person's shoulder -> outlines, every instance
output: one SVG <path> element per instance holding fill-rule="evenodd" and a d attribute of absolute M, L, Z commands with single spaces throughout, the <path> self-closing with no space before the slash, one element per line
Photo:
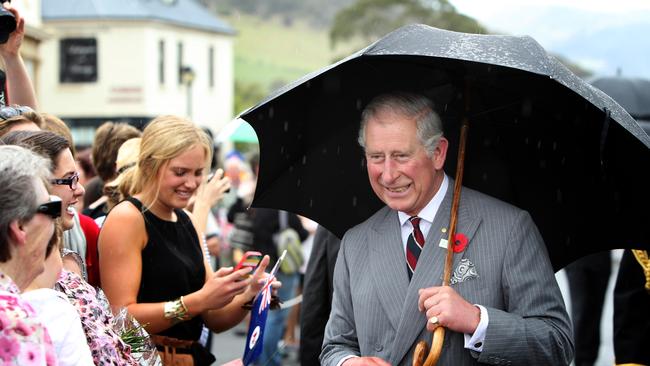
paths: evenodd
<path fill-rule="evenodd" d="M 396 211 L 392 210 L 388 206 L 384 206 L 364 221 L 349 229 L 345 234 L 343 239 L 345 241 L 358 239 L 367 235 L 368 231 L 373 230 L 377 225 L 381 225 L 383 223 L 388 219 L 390 215 L 394 215 L 396 219 L 397 217 Z"/>
<path fill-rule="evenodd" d="M 505 215 L 511 215 L 518 216 L 523 210 L 509 203 L 494 197 L 467 187 L 463 187 L 461 194 L 461 204 L 472 210 L 480 212 L 498 212 Z"/>
<path fill-rule="evenodd" d="M 142 214 L 139 208 L 137 207 L 131 202 L 127 200 L 124 200 L 112 208 L 108 215 L 106 220 L 114 219 L 118 218 L 127 220 L 131 220 L 137 218 L 141 218 Z"/>

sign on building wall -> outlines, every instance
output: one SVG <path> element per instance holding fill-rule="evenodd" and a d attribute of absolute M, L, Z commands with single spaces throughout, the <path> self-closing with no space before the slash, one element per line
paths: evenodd
<path fill-rule="evenodd" d="M 60 40 L 60 68 L 59 66 L 60 82 L 63 83 L 96 82 L 98 73 L 97 56 L 97 42 L 95 38 L 68 38 Z"/>

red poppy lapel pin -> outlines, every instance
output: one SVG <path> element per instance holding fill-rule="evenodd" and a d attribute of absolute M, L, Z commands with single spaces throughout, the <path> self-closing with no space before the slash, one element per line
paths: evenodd
<path fill-rule="evenodd" d="M 462 233 L 456 233 L 454 237 L 454 242 L 453 249 L 454 253 L 459 253 L 465 250 L 466 247 L 468 243 L 468 239 L 466 235 Z"/>

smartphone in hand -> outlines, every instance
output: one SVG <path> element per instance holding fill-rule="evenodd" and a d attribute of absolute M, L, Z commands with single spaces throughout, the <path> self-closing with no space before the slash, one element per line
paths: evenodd
<path fill-rule="evenodd" d="M 246 251 L 239 262 L 236 266 L 234 270 L 236 271 L 243 268 L 248 267 L 252 269 L 246 276 L 248 279 L 255 270 L 264 256 L 261 253 L 256 251 Z"/>

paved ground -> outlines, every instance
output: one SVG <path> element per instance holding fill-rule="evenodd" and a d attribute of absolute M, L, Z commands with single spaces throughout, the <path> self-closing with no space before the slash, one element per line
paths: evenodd
<path fill-rule="evenodd" d="M 614 364 L 612 333 L 612 321 L 613 317 L 612 296 L 613 289 L 620 260 L 621 252 L 615 252 L 613 259 L 612 273 L 605 301 L 604 313 L 601 322 L 601 346 L 599 356 L 595 366 L 610 366 Z M 245 335 L 238 336 L 236 331 L 246 331 L 242 325 L 226 332 L 213 336 L 212 351 L 217 357 L 217 362 L 213 365 L 219 365 L 242 356 L 245 342 Z M 556 276 L 568 307 L 570 307 L 570 303 L 568 295 L 568 286 L 565 273 L 561 271 Z M 283 365 L 288 366 L 294 366 L 299 365 L 296 353 L 290 353 L 284 360 Z"/>

